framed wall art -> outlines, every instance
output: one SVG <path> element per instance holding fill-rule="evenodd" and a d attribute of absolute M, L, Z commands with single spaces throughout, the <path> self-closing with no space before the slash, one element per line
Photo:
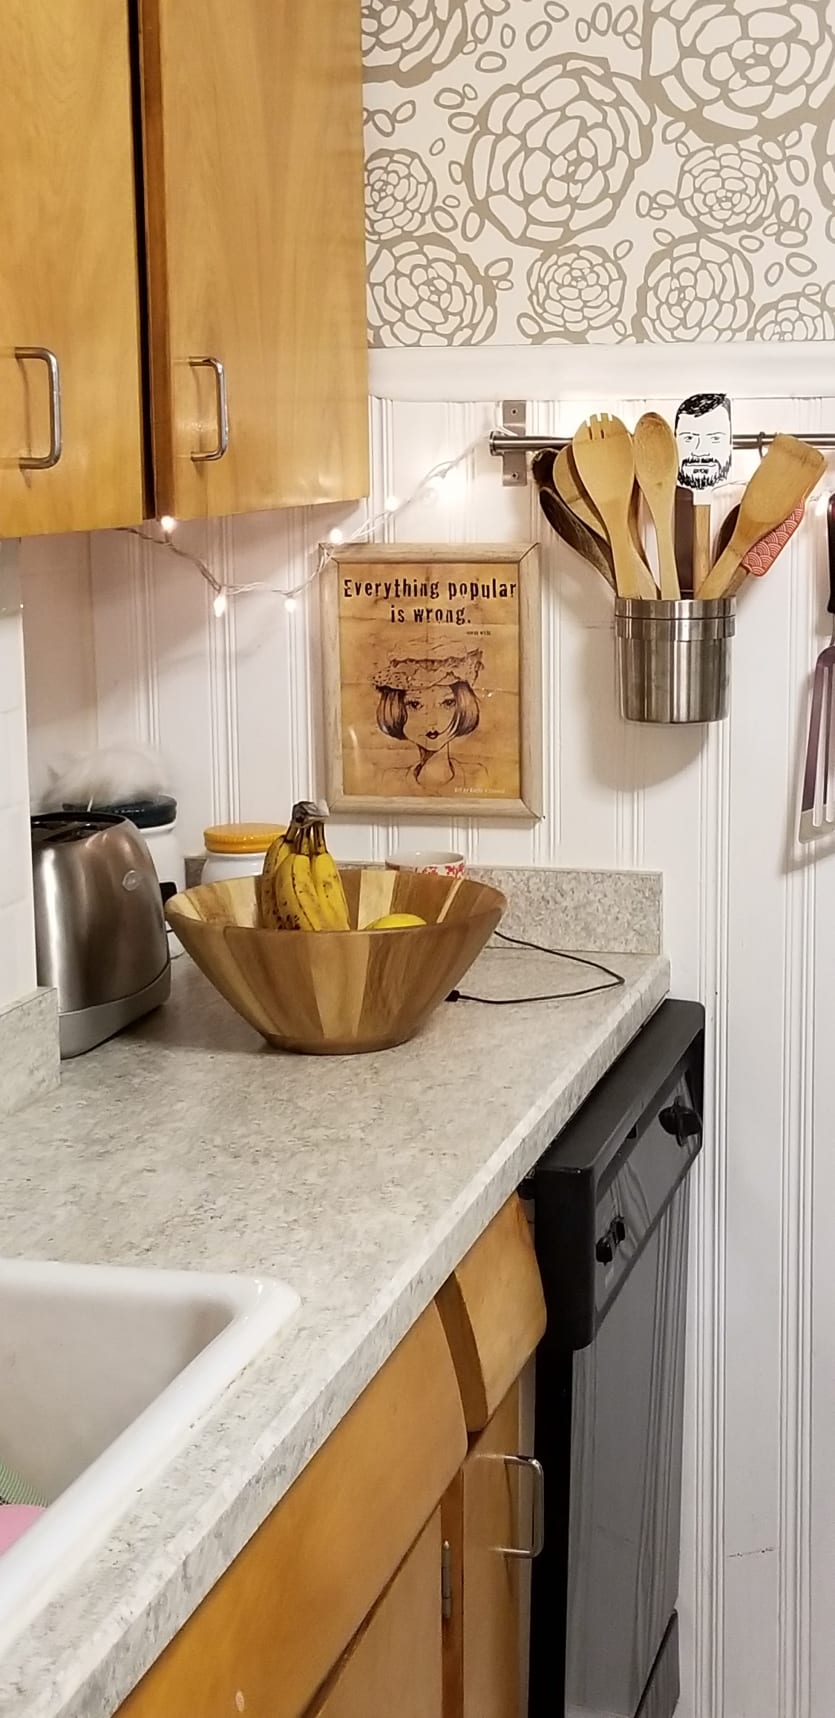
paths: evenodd
<path fill-rule="evenodd" d="M 335 811 L 534 818 L 541 814 L 541 668 L 539 576 L 536 545 L 390 545 L 362 544 L 338 549 L 321 577 L 327 794 Z"/>

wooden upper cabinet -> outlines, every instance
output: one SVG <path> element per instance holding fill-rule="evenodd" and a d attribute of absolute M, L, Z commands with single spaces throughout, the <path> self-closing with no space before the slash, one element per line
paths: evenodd
<path fill-rule="evenodd" d="M 156 511 L 186 518 L 358 497 L 368 491 L 366 326 L 362 183 L 360 0 L 140 0 Z"/>
<path fill-rule="evenodd" d="M 0 537 L 134 523 L 143 517 L 141 393 L 134 164 L 128 7 L 125 0 L 0 0 Z"/>

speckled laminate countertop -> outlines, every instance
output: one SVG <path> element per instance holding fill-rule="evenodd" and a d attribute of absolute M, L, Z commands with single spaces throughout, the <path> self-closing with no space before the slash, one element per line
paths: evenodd
<path fill-rule="evenodd" d="M 596 996 L 508 1009 L 460 1002 L 440 1009 L 417 1042 L 368 1058 L 311 1059 L 271 1054 L 184 958 L 176 963 L 172 1003 L 141 1026 L 66 1069 L 60 1089 L 0 1125 L 0 1254 L 258 1273 L 286 1279 L 301 1295 L 301 1308 L 194 1430 L 185 1448 L 143 1490 L 127 1513 L 0 1659 L 0 1718 L 108 1718 L 264 1519 L 566 1120 L 667 993 L 669 964 L 658 954 L 609 956 L 627 983 Z M 491 948 L 468 977 L 468 987 L 519 995 L 577 986 L 577 968 Z"/>

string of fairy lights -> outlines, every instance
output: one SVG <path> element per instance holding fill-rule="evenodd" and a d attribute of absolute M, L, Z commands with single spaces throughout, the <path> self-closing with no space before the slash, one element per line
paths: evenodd
<path fill-rule="evenodd" d="M 165 548 L 188 562 L 196 569 L 212 591 L 212 605 L 215 616 L 222 619 L 231 603 L 247 593 L 268 592 L 283 598 L 285 611 L 293 613 L 299 601 L 317 580 L 339 547 L 361 542 L 373 542 L 379 532 L 385 534 L 393 519 L 401 516 L 419 500 L 433 498 L 443 504 L 452 505 L 460 492 L 461 469 L 484 441 L 483 431 L 454 456 L 438 462 L 429 469 L 404 499 L 392 493 L 386 496 L 384 506 L 375 513 L 369 513 L 354 530 L 346 534 L 337 526 L 331 530 L 326 541 L 318 541 L 309 552 L 311 568 L 299 582 L 290 588 L 264 581 L 233 584 L 219 579 L 204 559 L 175 539 L 179 521 L 169 515 L 163 515 L 157 520 L 158 534 L 152 534 L 138 527 L 124 527 L 125 532 L 146 542 Z"/>

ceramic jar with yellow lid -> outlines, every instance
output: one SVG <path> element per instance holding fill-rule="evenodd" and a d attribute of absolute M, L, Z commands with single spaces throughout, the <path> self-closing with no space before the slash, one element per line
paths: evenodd
<path fill-rule="evenodd" d="M 201 880 L 204 884 L 230 880 L 237 877 L 257 875 L 261 872 L 265 855 L 274 840 L 285 831 L 285 825 L 269 823 L 250 823 L 242 822 L 214 826 L 204 829 L 205 860 Z"/>

